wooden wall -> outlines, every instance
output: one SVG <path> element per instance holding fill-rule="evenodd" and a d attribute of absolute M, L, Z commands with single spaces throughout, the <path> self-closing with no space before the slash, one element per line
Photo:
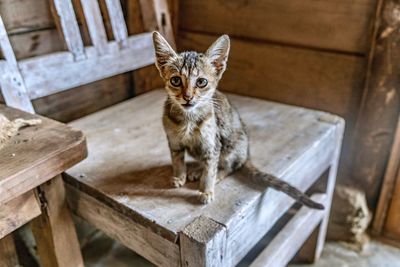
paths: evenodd
<path fill-rule="evenodd" d="M 254 1 L 238 0 L 232 1 L 198 0 L 181 0 L 179 8 L 179 32 L 178 45 L 181 50 L 198 50 L 203 51 L 222 33 L 228 33 L 232 39 L 232 48 L 227 70 L 220 85 L 222 89 L 231 92 L 332 112 L 345 118 L 347 122 L 339 180 L 347 183 L 350 171 L 352 135 L 361 101 L 364 85 L 367 57 L 371 35 L 372 20 L 376 6 L 375 0 L 340 0 L 336 1 L 326 0 L 317 1 L 309 0 L 296 1 L 288 0 L 270 0 Z"/>

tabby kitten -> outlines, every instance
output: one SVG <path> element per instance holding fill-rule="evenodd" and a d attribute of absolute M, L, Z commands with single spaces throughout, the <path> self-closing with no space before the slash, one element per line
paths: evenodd
<path fill-rule="evenodd" d="M 229 102 L 226 96 L 217 90 L 217 86 L 226 68 L 230 45 L 229 37 L 224 35 L 214 42 L 205 53 L 190 52 L 176 53 L 162 36 L 158 32 L 154 32 L 153 37 L 156 59 L 156 65 L 165 83 L 165 88 L 168 95 L 164 105 L 163 124 L 167 137 L 171 155 L 173 169 L 172 186 L 177 187 L 183 186 L 187 179 L 191 181 L 200 180 L 200 201 L 205 204 L 214 200 L 214 183 L 235 171 L 241 170 L 250 177 L 287 194 L 307 206 L 317 209 L 323 209 L 322 205 L 313 201 L 306 195 L 287 183 L 269 174 L 263 173 L 253 166 L 250 160 L 248 136 L 243 123 L 237 111 Z M 185 151 L 200 163 L 201 168 L 187 173 L 185 162 Z"/>

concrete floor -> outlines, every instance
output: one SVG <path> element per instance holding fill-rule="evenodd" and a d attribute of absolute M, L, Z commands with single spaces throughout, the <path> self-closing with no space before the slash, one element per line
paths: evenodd
<path fill-rule="evenodd" d="M 372 241 L 362 253 L 356 252 L 348 248 L 345 244 L 329 242 L 325 247 L 321 259 L 316 263 L 312 265 L 288 265 L 291 267 L 400 267 L 400 249 L 386 245 L 376 241 Z M 115 242 L 103 235 L 99 234 L 88 243 L 83 250 L 86 267 L 149 267 L 154 266 L 146 260 L 131 251 L 118 243 Z M 241 266 L 246 266 L 246 263 L 242 263 Z"/>

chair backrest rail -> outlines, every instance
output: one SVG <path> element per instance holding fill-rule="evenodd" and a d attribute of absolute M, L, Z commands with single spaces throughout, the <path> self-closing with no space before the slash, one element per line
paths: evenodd
<path fill-rule="evenodd" d="M 119 74 L 137 69 L 154 63 L 154 51 L 150 32 L 129 36 L 126 25 L 121 5 L 120 0 L 105 0 L 107 10 L 111 24 L 115 41 L 108 40 L 98 0 L 81 0 L 81 5 L 91 40 L 92 46 L 85 47 L 83 41 L 80 29 L 71 0 L 51 0 L 53 14 L 58 28 L 63 34 L 68 51 L 47 54 L 17 61 L 3 22 L 0 15 L 0 45 L 6 60 L 0 60 L 0 82 L 2 93 L 7 105 L 34 113 L 34 109 L 31 100 L 46 96 Z M 173 34 L 166 0 L 140 0 L 140 6 L 143 18 L 147 31 L 160 30 L 174 46 Z"/>
<path fill-rule="evenodd" d="M 106 3 L 109 15 L 112 28 L 114 37 L 117 42 L 119 43 L 121 48 L 125 47 L 126 45 L 126 39 L 128 38 L 128 34 L 126 24 L 124 18 L 120 0 L 106 0 Z"/>
<path fill-rule="evenodd" d="M 70 52 L 60 52 L 20 61 L 19 66 L 26 85 L 29 89 L 29 99 L 35 99 L 88 83 L 145 66 L 154 63 L 154 54 L 151 33 L 145 33 L 128 37 L 126 41 L 128 48 L 120 50 L 119 45 L 117 41 L 107 43 L 107 48 L 111 53 L 98 57 L 96 47 L 86 47 L 87 60 L 75 61 Z"/>
<path fill-rule="evenodd" d="M 31 113 L 34 113 L 34 109 L 32 104 L 29 99 L 28 92 L 21 74 L 18 68 L 18 63 L 7 34 L 7 33 L 2 19 L 0 15 L 0 46 L 2 50 L 4 56 L 6 60 L 3 60 L 2 68 L 3 74 L 1 78 L 1 86 L 2 94 L 7 104 L 10 106 L 19 108 Z"/>
<path fill-rule="evenodd" d="M 85 0 L 81 1 L 82 7 L 92 43 L 97 50 L 99 55 L 107 54 L 107 37 L 99 4 L 97 0 Z"/>
<path fill-rule="evenodd" d="M 57 14 L 58 18 L 68 50 L 73 54 L 76 60 L 85 59 L 85 50 L 76 17 L 74 12 L 73 7 L 71 0 L 54 0 L 54 4 Z"/>

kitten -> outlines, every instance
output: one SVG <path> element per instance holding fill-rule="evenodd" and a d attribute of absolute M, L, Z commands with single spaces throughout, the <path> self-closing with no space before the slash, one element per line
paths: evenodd
<path fill-rule="evenodd" d="M 205 204 L 211 202 L 214 197 L 214 186 L 217 181 L 236 171 L 241 170 L 252 178 L 287 194 L 306 206 L 317 209 L 324 209 L 323 205 L 313 201 L 306 195 L 287 183 L 269 174 L 263 173 L 253 166 L 250 160 L 249 149 L 249 140 L 243 123 L 237 111 L 229 102 L 226 96 L 217 90 L 217 86 L 226 68 L 230 45 L 229 37 L 224 35 L 214 42 L 205 53 L 190 52 L 176 53 L 162 36 L 158 32 L 154 32 L 153 37 L 156 59 L 156 65 L 165 83 L 165 88 L 168 95 L 164 105 L 163 124 L 167 137 L 171 155 L 173 171 L 172 184 L 175 187 L 183 186 L 187 180 L 200 180 L 200 201 Z M 201 168 L 187 173 L 185 162 L 185 151 L 200 163 Z"/>

